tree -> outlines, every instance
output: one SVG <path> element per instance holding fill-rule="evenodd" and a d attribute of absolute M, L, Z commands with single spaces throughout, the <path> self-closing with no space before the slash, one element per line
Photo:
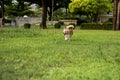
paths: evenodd
<path fill-rule="evenodd" d="M 118 13 L 117 18 L 117 29 L 120 30 L 120 0 L 118 2 L 118 12 L 117 15 Z"/>
<path fill-rule="evenodd" d="M 45 29 L 47 28 L 46 24 L 47 14 L 47 5 L 46 1 L 48 0 L 42 0 L 42 17 L 41 26 L 44 30 Z"/>
<path fill-rule="evenodd" d="M 51 15 L 52 17 L 53 11 L 54 11 L 62 7 L 69 7 L 67 5 L 69 4 L 70 0 L 23 0 L 25 1 L 32 2 L 30 3 L 35 3 L 39 5 L 43 8 L 42 11 L 42 17 L 41 26 L 44 30 L 45 29 L 47 28 L 46 24 L 47 16 L 47 12 L 49 15 L 49 20 L 51 20 Z M 52 1 L 54 1 L 54 4 L 52 4 Z M 53 5 L 53 6 L 52 7 L 52 5 Z"/>
<path fill-rule="evenodd" d="M 3 26 L 4 24 L 4 20 L 3 22 L 4 19 L 4 0 L 1 0 L 0 3 L 0 7 L 1 5 L 0 10 L 0 18 L 2 18 L 2 21 L 1 19 L 2 22 L 0 22 Z M 1 26 L 1 25 L 0 24 L 0 26 Z"/>
<path fill-rule="evenodd" d="M 69 5 L 70 12 L 73 13 L 77 13 L 82 15 L 83 14 L 89 17 L 94 18 L 95 22 L 97 22 L 99 18 L 100 15 L 104 12 L 108 12 L 112 11 L 112 5 L 111 0 L 72 0 L 72 1 Z"/>
<path fill-rule="evenodd" d="M 68 6 L 71 1 L 69 0 L 50 0 L 47 2 L 48 10 L 47 9 L 49 16 L 49 20 L 52 20 L 52 18 L 51 18 L 54 11 L 55 11 L 60 8 L 65 8 L 66 10 L 66 16 L 67 14 Z"/>
<path fill-rule="evenodd" d="M 117 0 L 114 0 L 114 4 L 113 17 L 113 30 L 116 30 L 116 26 L 117 16 Z"/>
<path fill-rule="evenodd" d="M 21 16 L 34 14 L 34 11 L 30 10 L 31 9 L 29 5 L 30 4 L 21 0 L 17 0 L 19 1 L 12 3 L 9 5 L 5 6 L 5 11 L 6 9 L 5 13 L 6 15 L 11 16 Z"/>
<path fill-rule="evenodd" d="M 113 30 L 120 30 L 120 0 L 114 0 L 114 4 L 113 17 Z"/>
<path fill-rule="evenodd" d="M 3 18 L 2 23 L 4 26 L 4 16 L 5 10 L 4 6 L 6 5 L 10 5 L 12 1 L 13 0 L 1 0 L 0 3 L 1 8 L 0 13 L 1 17 Z"/>

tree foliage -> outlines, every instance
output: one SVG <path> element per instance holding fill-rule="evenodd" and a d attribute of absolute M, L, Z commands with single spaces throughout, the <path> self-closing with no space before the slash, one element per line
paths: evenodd
<path fill-rule="evenodd" d="M 73 13 L 78 13 L 82 15 L 83 14 L 88 15 L 86 16 L 91 16 L 96 15 L 98 17 L 101 13 L 106 12 L 111 12 L 112 11 L 113 3 L 112 5 L 111 0 L 72 0 L 72 1 L 69 5 L 70 12 Z"/>
<path fill-rule="evenodd" d="M 21 16 L 34 14 L 34 13 L 31 9 L 30 11 L 30 7 L 28 3 L 24 2 L 22 2 L 19 0 L 20 1 L 16 3 L 12 3 L 9 5 L 5 6 L 5 11 L 6 9 L 5 13 L 6 15 L 11 16 Z"/>
<path fill-rule="evenodd" d="M 47 14 L 48 14 L 50 18 L 48 19 L 51 20 L 51 17 L 54 11 L 62 7 L 68 8 L 68 3 L 69 5 L 70 0 L 15 0 L 19 2 L 16 4 L 12 4 L 12 0 L 5 0 L 4 4 L 7 4 L 9 6 L 5 6 L 6 12 L 7 15 L 22 16 L 26 14 L 29 15 L 27 14 L 33 13 L 33 12 L 29 10 L 28 5 L 24 4 L 25 2 L 29 2 L 31 4 L 35 3 L 36 4 L 37 4 L 42 7 L 42 19 L 41 24 L 42 28 L 45 28 L 43 29 L 47 28 L 46 23 L 47 18 Z"/>
<path fill-rule="evenodd" d="M 30 3 L 35 3 L 41 6 L 42 8 L 42 18 L 41 25 L 43 29 L 48 28 L 46 26 L 47 14 L 48 14 L 50 18 L 48 19 L 51 20 L 51 17 L 54 11 L 62 7 L 63 7 L 67 8 L 70 1 L 71 0 L 23 0 L 25 1 L 32 2 Z"/>
<path fill-rule="evenodd" d="M 97 13 L 98 11 L 101 12 L 105 12 L 112 11 L 112 7 L 113 7 L 110 0 L 72 0 L 72 1 L 69 5 L 70 12 L 76 12 L 76 10 L 82 11 L 85 12 L 90 12 Z"/>

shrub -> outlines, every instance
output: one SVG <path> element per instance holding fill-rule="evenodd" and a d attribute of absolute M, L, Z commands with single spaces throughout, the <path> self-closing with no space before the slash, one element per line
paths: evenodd
<path fill-rule="evenodd" d="M 112 22 L 107 22 L 109 23 L 103 23 L 103 25 L 102 25 L 104 30 L 112 30 Z"/>
<path fill-rule="evenodd" d="M 83 23 L 87 23 L 87 19 L 77 19 L 77 25 L 81 25 Z"/>
<path fill-rule="evenodd" d="M 30 29 L 31 25 L 30 23 L 25 23 L 24 26 L 25 29 Z"/>
<path fill-rule="evenodd" d="M 54 26 L 56 29 L 60 29 L 61 28 L 61 24 L 59 22 L 54 25 Z"/>
<path fill-rule="evenodd" d="M 80 29 L 97 29 L 100 30 L 98 29 L 103 30 L 111 30 L 112 28 L 112 23 L 108 22 L 110 23 L 97 24 L 99 23 L 83 23 L 80 25 Z"/>
<path fill-rule="evenodd" d="M 113 22 L 113 18 L 109 18 L 108 22 Z"/>
<path fill-rule="evenodd" d="M 80 29 L 100 29 L 101 28 L 100 24 L 94 23 L 83 23 L 79 26 L 81 26 Z"/>
<path fill-rule="evenodd" d="M 64 22 L 62 21 L 57 22 L 60 23 L 62 25 L 64 25 Z"/>
<path fill-rule="evenodd" d="M 10 19 L 4 19 L 4 22 L 7 23 L 11 23 L 13 21 Z"/>

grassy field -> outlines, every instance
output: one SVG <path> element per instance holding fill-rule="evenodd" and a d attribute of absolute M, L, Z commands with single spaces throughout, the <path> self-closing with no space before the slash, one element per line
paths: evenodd
<path fill-rule="evenodd" d="M 64 41 L 64 38 L 61 29 L 57 30 L 58 29 L 49 29 L 45 30 L 39 29 L 14 29 L 16 28 L 8 29 L 10 28 L 6 29 L 2 28 L 4 29 L 0 29 L 0 80 L 120 80 L 120 31 L 116 31 L 96 30 L 75 30 L 72 38 L 71 41 Z"/>

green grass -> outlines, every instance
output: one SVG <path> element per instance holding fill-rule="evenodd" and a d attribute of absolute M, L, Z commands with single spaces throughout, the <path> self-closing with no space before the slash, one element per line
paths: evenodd
<path fill-rule="evenodd" d="M 0 80 L 120 80 L 120 31 L 116 31 L 96 30 L 75 30 L 72 38 L 71 41 L 64 41 L 64 37 L 61 29 L 49 29 L 45 30 L 39 29 L 19 29 L 12 28 L 3 29 L 5 28 L 1 29 L 0 30 Z"/>

